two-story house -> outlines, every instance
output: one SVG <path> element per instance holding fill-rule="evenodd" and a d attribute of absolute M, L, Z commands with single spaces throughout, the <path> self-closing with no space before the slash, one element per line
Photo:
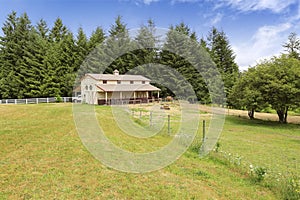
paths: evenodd
<path fill-rule="evenodd" d="M 137 102 L 147 102 L 159 97 L 159 93 L 160 89 L 150 84 L 150 79 L 140 75 L 120 75 L 118 70 L 114 70 L 113 74 L 86 74 L 81 80 L 81 89 L 82 101 L 89 104 L 98 104 L 102 105 L 107 104 L 107 105 L 114 104 L 133 103 Z M 154 91 L 157 95 L 156 97 L 152 96 Z"/>

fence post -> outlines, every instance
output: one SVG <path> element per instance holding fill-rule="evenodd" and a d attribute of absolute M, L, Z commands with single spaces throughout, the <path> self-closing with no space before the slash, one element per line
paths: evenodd
<path fill-rule="evenodd" d="M 28 104 L 28 99 L 25 99 L 25 103 Z"/>
<path fill-rule="evenodd" d="M 16 98 L 14 103 L 17 104 L 17 100 Z"/>
<path fill-rule="evenodd" d="M 206 148 L 205 141 L 206 137 L 205 139 L 206 136 L 205 129 L 206 124 L 204 119 L 203 122 L 203 132 L 202 139 L 202 143 L 200 151 L 200 153 L 203 152 L 201 153 L 205 153 Z"/>
<path fill-rule="evenodd" d="M 37 97 L 36 100 L 36 104 L 40 103 L 39 102 Z"/>
<path fill-rule="evenodd" d="M 203 134 L 202 141 L 204 145 L 205 141 L 205 137 L 206 133 L 205 134 L 206 129 L 205 131 L 206 123 L 204 119 L 203 121 Z"/>
<path fill-rule="evenodd" d="M 8 100 L 6 98 L 6 104 L 8 104 Z"/>
<path fill-rule="evenodd" d="M 66 102 L 66 97 L 63 97 L 64 101 L 65 104 Z"/>
<path fill-rule="evenodd" d="M 0 104 L 2 104 L 2 100 L 0 100 Z"/>
<path fill-rule="evenodd" d="M 49 102 L 49 98 L 47 96 L 46 101 L 48 104 Z"/>
<path fill-rule="evenodd" d="M 152 110 L 150 113 L 150 119 L 149 117 L 150 122 L 150 126 L 152 126 Z"/>
<path fill-rule="evenodd" d="M 168 133 L 170 136 L 170 115 L 168 115 Z"/>

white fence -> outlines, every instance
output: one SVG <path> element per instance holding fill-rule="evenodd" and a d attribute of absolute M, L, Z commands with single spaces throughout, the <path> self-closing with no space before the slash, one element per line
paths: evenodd
<path fill-rule="evenodd" d="M 0 100 L 0 104 L 32 104 L 47 103 L 51 103 L 62 102 L 66 103 L 68 102 L 72 102 L 73 97 L 62 97 L 59 99 L 55 97 L 48 97 L 46 98 L 36 98 L 18 99 L 4 99 Z"/>

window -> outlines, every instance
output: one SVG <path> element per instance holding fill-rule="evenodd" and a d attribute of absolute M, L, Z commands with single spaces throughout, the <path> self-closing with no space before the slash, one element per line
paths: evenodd
<path fill-rule="evenodd" d="M 119 80 L 118 79 L 117 84 L 121 84 L 121 80 Z"/>
<path fill-rule="evenodd" d="M 134 81 L 130 81 L 130 84 L 134 84 Z"/>
<path fill-rule="evenodd" d="M 145 81 L 142 81 L 142 84 L 145 84 Z"/>
<path fill-rule="evenodd" d="M 92 89 L 92 85 L 91 84 L 89 88 L 90 88 L 91 91 Z"/>
<path fill-rule="evenodd" d="M 88 90 L 88 85 L 86 85 L 85 89 Z"/>
<path fill-rule="evenodd" d="M 103 80 L 103 84 L 107 84 L 107 80 Z"/>

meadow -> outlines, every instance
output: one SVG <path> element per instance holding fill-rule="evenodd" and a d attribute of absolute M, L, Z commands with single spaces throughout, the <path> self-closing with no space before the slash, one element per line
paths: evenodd
<path fill-rule="evenodd" d="M 72 104 L 61 104 L 17 105 L 0 105 L 0 199 L 285 199 L 297 199 L 300 195 L 300 174 L 299 170 L 300 150 L 300 126 L 296 124 L 280 124 L 272 121 L 252 120 L 236 116 L 227 116 L 221 136 L 214 151 L 204 158 L 199 158 L 199 148 L 201 144 L 202 131 L 200 127 L 198 133 L 193 143 L 185 153 L 172 164 L 160 170 L 147 173 L 128 173 L 115 170 L 105 166 L 91 155 L 82 143 L 75 127 L 72 110 Z M 117 145 L 130 151 L 145 152 L 162 147 L 170 141 L 172 137 L 166 133 L 166 127 L 158 134 L 151 138 L 144 139 L 131 137 L 121 132 L 114 121 L 110 106 L 96 106 L 95 111 L 100 125 L 109 133 L 107 137 Z M 147 116 L 138 116 L 138 108 L 135 115 L 129 117 L 139 125 L 145 126 L 148 120 Z M 208 128 L 210 120 L 210 114 L 203 113 L 200 120 L 206 120 Z M 176 130 L 178 124 L 172 123 L 172 130 Z M 147 108 L 140 108 L 146 112 Z M 200 122 L 199 127 L 203 126 Z"/>

